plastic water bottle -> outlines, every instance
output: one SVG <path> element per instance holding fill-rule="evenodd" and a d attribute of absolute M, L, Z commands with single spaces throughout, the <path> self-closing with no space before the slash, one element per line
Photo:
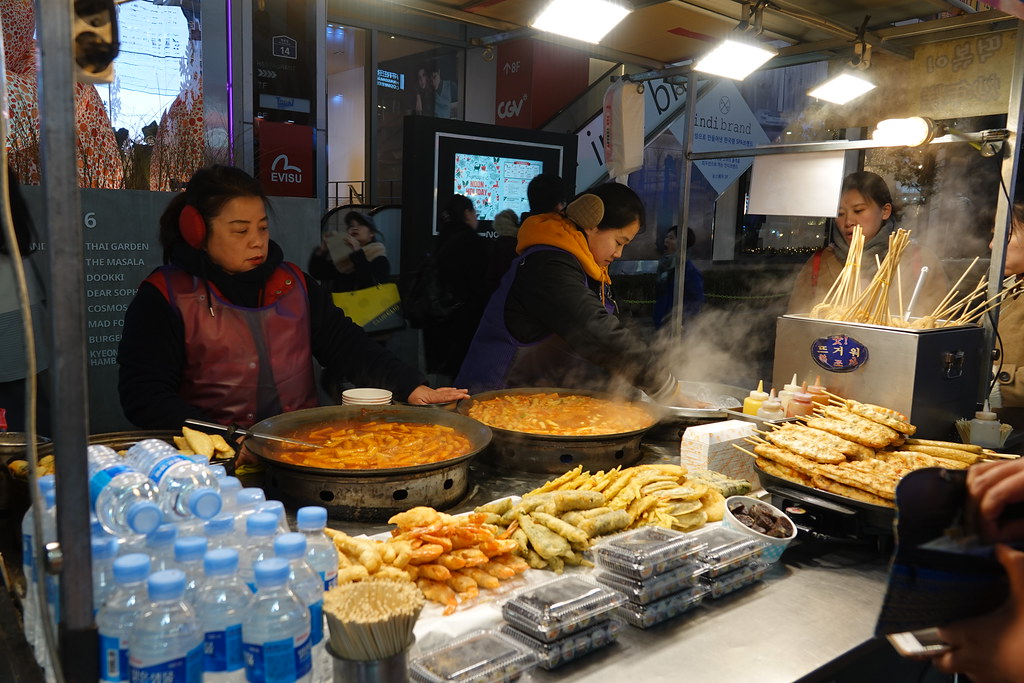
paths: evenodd
<path fill-rule="evenodd" d="M 327 519 L 327 509 L 319 506 L 309 506 L 298 509 L 296 516 L 296 524 L 298 531 L 306 537 L 306 559 L 315 572 L 317 572 L 323 584 L 323 591 L 328 591 L 336 585 L 339 565 L 339 558 L 337 550 L 333 543 L 324 531 Z"/>
<path fill-rule="evenodd" d="M 49 620 L 53 634 L 57 635 L 57 625 L 60 621 L 60 575 L 47 572 L 45 567 L 40 567 L 38 573 L 38 581 L 43 581 L 45 585 L 46 605 L 41 606 L 40 613 L 40 618 Z M 57 541 L 55 488 L 45 492 L 47 507 L 43 514 L 43 546 Z M 37 632 L 36 648 L 37 660 L 46 671 L 48 680 L 54 680 L 52 665 L 49 660 L 50 653 L 47 644 L 45 634 L 40 628 Z"/>
<path fill-rule="evenodd" d="M 35 565 L 35 551 L 33 542 L 34 534 L 34 520 L 36 512 L 36 507 L 30 507 L 23 518 L 21 529 L 22 547 L 22 567 L 26 585 L 26 591 L 23 616 L 25 636 L 28 643 L 35 646 L 38 621 L 40 610 L 36 586 L 38 582 L 38 569 Z M 41 505 L 46 506 L 47 491 L 53 492 L 55 485 L 54 477 L 50 475 L 45 475 L 38 478 L 38 485 L 42 494 Z"/>
<path fill-rule="evenodd" d="M 243 529 L 244 528 L 245 518 L 255 513 L 259 505 L 266 501 L 265 494 L 261 488 L 249 487 L 243 488 L 236 494 L 236 514 Z"/>
<path fill-rule="evenodd" d="M 249 618 L 243 623 L 243 646 L 245 655 L 247 681 L 254 683 L 309 683 L 311 679 L 310 626 L 309 611 L 288 585 L 290 570 L 289 562 L 283 558 L 271 558 L 257 563 L 254 571 L 257 590 Z"/>
<path fill-rule="evenodd" d="M 208 542 L 205 537 L 197 536 L 186 536 L 177 538 L 174 543 L 174 552 L 175 568 L 182 570 L 186 577 L 186 584 L 184 598 L 190 604 L 194 605 L 196 593 L 203 579 L 203 559 L 207 549 Z"/>
<path fill-rule="evenodd" d="M 195 609 L 204 633 L 204 683 L 246 683 L 242 641 L 242 627 L 249 615 L 255 596 L 246 584 L 239 579 L 237 573 L 239 554 L 233 547 L 208 551 L 204 558 L 205 579 L 196 596 Z"/>
<path fill-rule="evenodd" d="M 221 480 L 227 477 L 227 473 L 226 469 L 223 465 L 219 464 L 209 464 L 208 467 L 210 471 L 216 479 Z"/>
<path fill-rule="evenodd" d="M 276 556 L 288 560 L 290 565 L 289 586 L 308 608 L 310 613 L 310 642 L 313 665 L 312 675 L 315 682 L 330 682 L 333 677 L 333 665 L 326 651 L 324 637 L 325 629 L 323 609 L 323 582 L 306 560 L 306 538 L 300 533 L 285 533 L 274 538 L 274 551 Z"/>
<path fill-rule="evenodd" d="M 134 621 L 129 641 L 129 660 L 130 680 L 136 683 L 199 683 L 202 679 L 203 653 L 203 632 L 195 612 L 183 599 L 186 579 L 182 570 L 172 569 L 150 574 L 147 584 L 150 603 Z"/>
<path fill-rule="evenodd" d="M 158 503 L 158 491 L 147 476 L 128 464 L 110 447 L 99 445 L 88 446 L 88 463 L 89 491 L 91 506 L 97 517 L 109 533 L 119 536 L 131 534 L 147 534 L 162 522 L 163 516 Z"/>
<path fill-rule="evenodd" d="M 239 565 L 239 576 L 250 588 L 254 593 L 256 590 L 254 565 L 260 561 L 274 556 L 273 545 L 273 539 L 277 531 L 277 519 L 272 513 L 255 513 L 246 519 L 246 536 L 243 547 L 240 552 Z"/>
<path fill-rule="evenodd" d="M 235 477 L 225 476 L 219 479 L 220 490 L 223 504 L 221 512 L 232 512 L 236 510 L 237 506 L 237 494 L 242 488 L 241 481 Z"/>
<path fill-rule="evenodd" d="M 114 586 L 113 565 L 117 554 L 118 546 L 117 537 L 105 535 L 103 536 L 94 536 L 91 541 L 92 557 L 92 573 L 94 617 L 98 612 L 103 602 Z"/>
<path fill-rule="evenodd" d="M 214 516 L 220 511 L 222 503 L 217 480 L 205 465 L 199 464 L 180 454 L 173 446 L 156 439 L 146 439 L 135 444 L 128 451 L 128 461 L 158 485 L 161 505 L 167 517 L 179 519 L 193 518 L 208 519 Z"/>
<path fill-rule="evenodd" d="M 234 514 L 222 512 L 204 523 L 203 530 L 208 542 L 208 550 L 224 548 L 231 548 L 240 549 L 242 545 L 235 536 L 236 520 Z"/>
<path fill-rule="evenodd" d="M 113 564 L 114 587 L 96 615 L 96 623 L 98 628 L 100 655 L 100 680 L 112 682 L 129 680 L 128 653 L 128 640 L 136 618 L 148 602 L 146 590 L 146 579 L 150 572 L 150 561 L 147 555 L 140 553 L 131 553 L 117 558 Z"/>
<path fill-rule="evenodd" d="M 286 516 L 285 507 L 281 501 L 273 500 L 269 500 L 257 505 L 258 512 L 268 512 L 274 514 L 278 522 L 278 530 L 280 534 L 292 532 L 288 525 Z"/>
<path fill-rule="evenodd" d="M 151 557 L 151 571 L 156 572 L 174 568 L 174 544 L 179 530 L 174 524 L 163 524 L 145 537 L 145 552 Z"/>

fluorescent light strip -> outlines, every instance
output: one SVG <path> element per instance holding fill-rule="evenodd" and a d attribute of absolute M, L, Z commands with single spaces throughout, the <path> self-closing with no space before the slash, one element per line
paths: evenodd
<path fill-rule="evenodd" d="M 731 39 L 726 39 L 714 49 L 695 64 L 694 70 L 737 80 L 741 80 L 765 63 L 775 55 L 774 51 L 763 47 Z"/>
<path fill-rule="evenodd" d="M 873 83 L 854 75 L 847 73 L 843 73 L 823 83 L 816 88 L 808 92 L 809 96 L 839 104 L 844 104 L 868 92 L 876 87 Z"/>
<path fill-rule="evenodd" d="M 597 43 L 631 11 L 627 8 L 606 0 L 552 0 L 532 24 L 533 28 L 591 43 Z"/>

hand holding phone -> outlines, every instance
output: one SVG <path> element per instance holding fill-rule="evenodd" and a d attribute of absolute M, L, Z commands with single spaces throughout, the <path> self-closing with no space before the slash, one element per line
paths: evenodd
<path fill-rule="evenodd" d="M 890 634 L 886 636 L 896 651 L 902 656 L 911 658 L 934 657 L 949 651 L 952 647 L 941 639 L 936 628 L 931 628 L 915 631 Z"/>

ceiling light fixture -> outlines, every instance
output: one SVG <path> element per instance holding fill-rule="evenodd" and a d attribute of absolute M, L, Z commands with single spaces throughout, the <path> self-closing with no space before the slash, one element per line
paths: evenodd
<path fill-rule="evenodd" d="M 607 0 L 552 0 L 531 25 L 536 29 L 591 43 L 597 43 L 631 11 L 629 7 Z"/>
<path fill-rule="evenodd" d="M 748 7 L 748 13 L 736 29 L 711 51 L 694 64 L 693 70 L 736 80 L 741 80 L 775 56 L 775 50 L 757 40 L 763 29 L 763 12 L 765 4 L 762 0 Z"/>
<path fill-rule="evenodd" d="M 887 119 L 879 122 L 871 134 L 871 139 L 886 146 L 904 146 L 915 147 L 924 145 L 945 132 L 944 127 L 927 117 L 911 117 L 900 119 Z"/>
<path fill-rule="evenodd" d="M 861 76 L 847 72 L 843 72 L 821 84 L 808 92 L 809 96 L 828 101 L 837 104 L 844 104 L 874 89 L 877 86 Z"/>

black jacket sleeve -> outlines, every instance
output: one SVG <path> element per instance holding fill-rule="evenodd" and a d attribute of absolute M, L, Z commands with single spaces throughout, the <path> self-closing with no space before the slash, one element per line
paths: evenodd
<path fill-rule="evenodd" d="M 311 339 L 313 355 L 320 363 L 356 385 L 385 388 L 392 391 L 395 400 L 405 402 L 412 391 L 420 385 L 427 383 L 425 377 L 416 369 L 409 366 L 386 348 L 373 340 L 357 325 L 333 304 L 329 294 L 307 277 L 310 305 L 312 330 Z"/>
<path fill-rule="evenodd" d="M 311 253 L 307 268 L 308 272 L 316 279 L 322 281 L 330 281 L 339 278 L 340 274 L 330 256 L 330 252 L 326 250 L 321 252 L 316 249 Z"/>
<path fill-rule="evenodd" d="M 118 353 L 119 372 L 118 391 L 123 412 L 131 423 L 142 429 L 179 429 L 186 418 L 208 419 L 200 410 L 183 400 L 178 394 L 182 379 L 185 358 L 183 321 L 158 289 L 147 283 L 143 283 L 126 311 L 123 330 Z"/>
<path fill-rule="evenodd" d="M 586 284 L 582 268 L 575 258 L 566 252 L 545 250 L 530 254 L 521 265 L 516 260 L 513 266 L 521 268 L 510 291 L 505 310 L 506 325 L 513 336 L 521 342 L 534 342 L 552 333 L 558 335 L 581 357 L 615 375 L 620 375 L 650 395 L 663 388 L 669 376 L 667 370 L 658 367 L 656 356 L 641 339 L 623 325 L 617 316 L 608 313 L 601 301 L 599 293 Z"/>

